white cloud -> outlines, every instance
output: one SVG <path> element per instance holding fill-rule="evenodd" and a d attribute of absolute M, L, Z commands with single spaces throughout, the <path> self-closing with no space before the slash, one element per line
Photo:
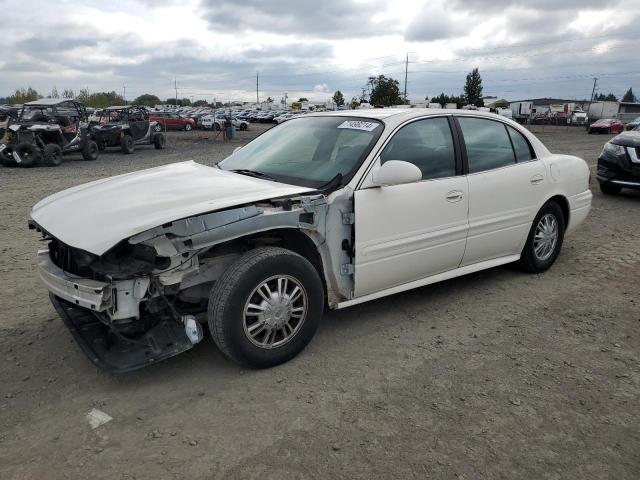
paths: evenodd
<path fill-rule="evenodd" d="M 635 0 L 613 0 L 605 3 L 593 0 L 538 0 L 419 0 L 326 0 L 272 1 L 252 0 L 149 0 L 101 2 L 23 0 L 3 10 L 3 54 L 0 58 L 0 97 L 28 84 L 45 93 L 53 87 L 120 91 L 126 84 L 128 97 L 151 92 L 163 98 L 173 96 L 173 80 L 177 79 L 180 96 L 252 100 L 255 96 L 255 73 L 259 70 L 261 96 L 279 98 L 283 95 L 323 99 L 339 88 L 347 98 L 360 93 L 369 75 L 382 74 L 404 81 L 405 54 L 409 52 L 409 98 L 422 98 L 426 95 L 461 92 L 466 72 L 477 65 L 484 77 L 485 92 L 508 98 L 544 96 L 584 97 L 590 94 L 591 76 L 600 76 L 603 90 L 619 93 L 639 83 L 640 58 L 633 54 L 637 40 L 636 26 L 640 16 L 640 4 Z"/>

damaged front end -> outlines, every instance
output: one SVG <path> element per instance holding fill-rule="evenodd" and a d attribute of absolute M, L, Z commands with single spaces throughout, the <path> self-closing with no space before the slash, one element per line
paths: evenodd
<path fill-rule="evenodd" d="M 54 306 L 86 354 L 100 368 L 113 372 L 131 371 L 172 356 L 189 349 L 203 337 L 199 322 L 205 322 L 209 295 L 212 287 L 225 270 L 245 252 L 257 246 L 280 244 L 304 254 L 318 256 L 314 263 L 324 276 L 329 304 L 351 295 L 353 288 L 352 277 L 332 273 L 340 270 L 339 265 L 350 261 L 348 249 L 331 250 L 326 241 L 327 230 L 343 229 L 342 236 L 350 239 L 351 227 L 341 221 L 331 222 L 326 218 L 342 218 L 339 214 L 328 216 L 327 198 L 321 194 L 277 199 L 200 215 L 166 223 L 124 240 L 100 256 L 66 245 L 35 222 L 31 222 L 31 227 L 41 231 L 49 247 L 38 252 L 39 274 L 48 289 Z M 334 208 L 347 209 L 346 202 L 337 202 Z"/>

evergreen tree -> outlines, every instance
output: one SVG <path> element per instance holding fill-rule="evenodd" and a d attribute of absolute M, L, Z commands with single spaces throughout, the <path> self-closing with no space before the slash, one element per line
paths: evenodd
<path fill-rule="evenodd" d="M 633 92 L 632 88 L 630 87 L 623 97 L 621 101 L 623 102 L 636 103 L 639 101 Z"/>
<path fill-rule="evenodd" d="M 338 106 L 343 106 L 345 102 L 344 96 L 340 90 L 338 90 L 334 93 L 333 98 L 333 102 Z"/>
<path fill-rule="evenodd" d="M 474 105 L 478 107 L 483 106 L 482 95 L 483 89 L 482 84 L 482 80 L 478 68 L 474 68 L 466 77 L 466 82 L 464 88 L 464 92 L 466 103 L 470 105 Z"/>

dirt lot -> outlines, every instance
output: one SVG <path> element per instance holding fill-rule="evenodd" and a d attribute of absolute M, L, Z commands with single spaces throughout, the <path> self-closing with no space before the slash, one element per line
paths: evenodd
<path fill-rule="evenodd" d="M 499 268 L 328 314 L 314 341 L 297 359 L 268 371 L 244 370 L 220 357 L 210 337 L 185 354 L 133 374 L 114 376 L 97 371 L 81 352 L 50 305 L 33 266 L 38 236 L 25 228 L 30 208 L 37 200 L 60 189 L 107 176 L 188 159 L 211 164 L 257 132 L 257 127 L 229 145 L 194 132 L 170 134 L 168 148 L 160 153 L 148 148 L 130 156 L 110 152 L 95 162 L 69 161 L 59 168 L 0 169 L 0 306 L 0 479 L 289 479 L 293 478 L 594 479 L 640 479 L 640 299 L 638 295 L 640 260 L 640 194 L 626 193 L 618 197 L 603 197 L 594 184 L 594 210 L 584 226 L 567 238 L 557 265 L 544 275 L 526 275 L 510 267 Z M 607 136 L 588 136 L 583 129 L 535 127 L 552 151 L 579 155 L 593 165 Z M 85 417 L 94 406 L 114 417 L 112 421 L 92 431 Z"/>

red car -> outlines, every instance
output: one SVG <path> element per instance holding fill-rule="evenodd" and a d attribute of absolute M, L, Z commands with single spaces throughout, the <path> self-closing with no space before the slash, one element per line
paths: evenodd
<path fill-rule="evenodd" d="M 619 133 L 623 132 L 625 128 L 623 123 L 616 119 L 600 119 L 590 125 L 588 131 L 589 134 L 596 133 Z"/>
<path fill-rule="evenodd" d="M 154 121 L 158 122 L 155 128 L 156 131 L 160 131 L 166 128 L 167 130 L 174 129 L 189 131 L 195 127 L 195 121 L 190 118 L 183 117 L 175 113 L 159 112 L 149 112 L 149 121 Z"/>

